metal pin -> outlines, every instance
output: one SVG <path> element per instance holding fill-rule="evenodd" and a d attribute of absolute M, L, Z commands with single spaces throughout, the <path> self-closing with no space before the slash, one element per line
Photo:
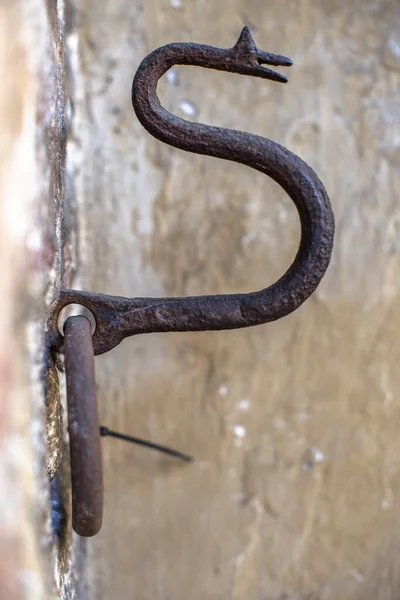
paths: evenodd
<path fill-rule="evenodd" d="M 101 447 L 98 419 L 94 373 L 94 354 L 92 340 L 91 324 L 85 316 L 73 316 L 66 320 L 64 326 L 65 339 L 64 344 L 68 413 L 68 423 L 70 446 L 72 501 L 72 525 L 75 532 L 82 536 L 89 537 L 98 533 L 102 524 L 103 502 L 103 489 Z"/>
<path fill-rule="evenodd" d="M 157 444 L 143 439 L 113 431 L 106 427 L 102 426 L 100 428 L 100 436 L 108 436 L 123 440 L 150 448 L 163 453 L 170 455 L 187 462 L 191 462 L 194 460 L 193 457 L 172 449 L 168 447 Z"/>

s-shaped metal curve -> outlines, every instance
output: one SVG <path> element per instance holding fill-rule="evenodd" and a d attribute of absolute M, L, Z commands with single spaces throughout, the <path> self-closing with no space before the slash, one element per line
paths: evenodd
<path fill-rule="evenodd" d="M 275 180 L 289 195 L 297 208 L 301 225 L 301 238 L 298 251 L 293 263 L 280 279 L 265 289 L 251 293 L 169 298 L 124 298 L 71 290 L 61 290 L 49 324 L 50 345 L 63 353 L 63 339 L 57 329 L 56 316 L 65 305 L 78 302 L 91 310 L 96 320 L 96 330 L 93 336 L 94 353 L 100 354 L 112 349 L 126 337 L 136 334 L 153 332 L 219 330 L 247 327 L 274 321 L 296 310 L 314 291 L 320 282 L 329 264 L 334 239 L 334 218 L 328 196 L 322 183 L 312 169 L 301 159 L 277 143 L 258 135 L 186 121 L 168 112 L 160 103 L 156 91 L 158 80 L 174 65 L 189 65 L 286 82 L 286 77 L 262 65 L 291 66 L 291 59 L 259 50 L 246 26 L 234 47 L 227 49 L 192 43 L 172 43 L 155 50 L 144 59 L 137 70 L 132 87 L 132 103 L 139 121 L 157 139 L 183 150 L 241 163 L 265 174 Z"/>

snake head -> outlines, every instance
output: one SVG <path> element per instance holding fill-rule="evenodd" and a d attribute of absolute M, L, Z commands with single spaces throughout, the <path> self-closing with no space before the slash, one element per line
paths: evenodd
<path fill-rule="evenodd" d="M 230 50 L 232 58 L 231 59 L 236 68 L 238 73 L 259 77 L 285 83 L 287 82 L 287 78 L 283 75 L 262 65 L 285 66 L 291 66 L 293 62 L 289 58 L 279 55 L 263 51 L 257 47 L 247 26 L 245 26 L 242 31 L 238 40 L 234 47 Z"/>

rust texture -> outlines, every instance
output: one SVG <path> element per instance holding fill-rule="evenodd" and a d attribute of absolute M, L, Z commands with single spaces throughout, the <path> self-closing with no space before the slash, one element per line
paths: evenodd
<path fill-rule="evenodd" d="M 206 45 L 187 43 L 174 43 L 159 48 L 146 57 L 138 68 L 132 87 L 132 103 L 140 122 L 154 137 L 183 150 L 241 163 L 261 172 L 275 180 L 290 196 L 297 208 L 301 224 L 301 238 L 299 248 L 293 264 L 277 282 L 261 291 L 244 294 L 227 294 L 181 298 L 122 298 L 62 289 L 52 318 L 51 345 L 61 351 L 63 341 L 56 324 L 59 311 L 69 303 L 80 303 L 92 311 L 96 322 L 93 343 L 95 354 L 106 353 L 128 336 L 153 332 L 218 330 L 242 328 L 274 321 L 294 311 L 315 291 L 329 264 L 333 245 L 334 219 L 330 203 L 323 184 L 311 168 L 297 156 L 275 142 L 257 135 L 185 121 L 171 114 L 161 106 L 156 93 L 157 81 L 174 65 L 190 65 L 284 82 L 287 78 L 262 65 L 291 66 L 291 60 L 285 57 L 265 52 L 257 48 L 246 26 L 232 49 L 221 49 Z"/>
<path fill-rule="evenodd" d="M 75 532 L 82 536 L 89 537 L 95 535 L 100 530 L 102 522 L 103 492 L 100 438 L 97 408 L 94 372 L 94 358 L 91 327 L 89 320 L 83 316 L 74 316 L 67 319 L 64 325 L 65 337 L 65 361 L 68 413 L 68 424 L 70 451 L 72 499 L 72 524 Z"/>

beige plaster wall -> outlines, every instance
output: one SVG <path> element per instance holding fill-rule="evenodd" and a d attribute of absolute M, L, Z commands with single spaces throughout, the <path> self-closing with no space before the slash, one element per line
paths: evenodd
<path fill-rule="evenodd" d="M 316 294 L 296 313 L 277 323 L 245 331 L 143 336 L 128 340 L 110 353 L 96 359 L 101 424 L 191 452 L 197 460 L 189 466 L 110 439 L 104 439 L 105 512 L 102 533 L 80 546 L 86 590 L 76 597 L 127 600 L 224 600 L 395 600 L 400 594 L 399 557 L 399 360 L 400 188 L 399 74 L 400 70 L 400 12 L 398 0 L 310 1 L 115 0 L 111 1 L 77 0 L 65 45 L 69 56 L 72 129 L 68 149 L 68 168 L 78 207 L 77 235 L 65 249 L 82 257 L 75 284 L 89 290 L 128 296 L 176 295 L 244 291 L 263 287 L 281 275 L 294 255 L 299 234 L 296 214 L 289 200 L 274 183 L 244 167 L 173 150 L 153 140 L 138 124 L 130 104 L 130 84 L 140 60 L 155 47 L 171 41 L 193 41 L 228 47 L 234 43 L 244 23 L 249 25 L 260 48 L 293 58 L 288 85 L 180 67 L 159 86 L 164 104 L 178 114 L 209 123 L 256 132 L 281 142 L 310 163 L 327 186 L 337 218 L 337 236 L 331 267 Z"/>

